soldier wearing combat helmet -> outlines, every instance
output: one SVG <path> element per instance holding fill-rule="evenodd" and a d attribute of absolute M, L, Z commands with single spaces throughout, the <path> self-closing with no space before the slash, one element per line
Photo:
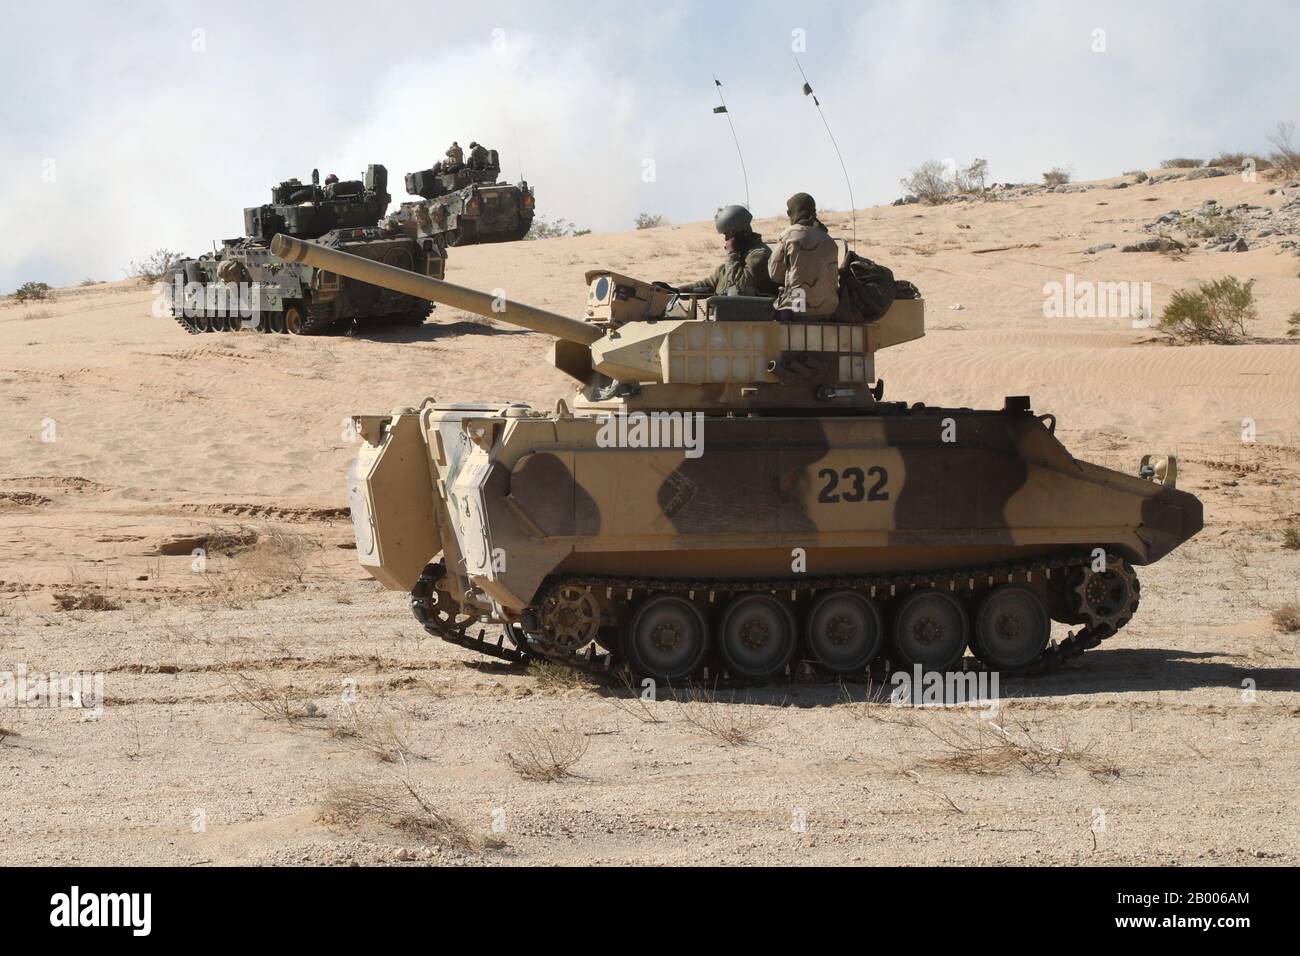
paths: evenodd
<path fill-rule="evenodd" d="M 771 250 L 751 228 L 752 214 L 742 205 L 729 205 L 719 210 L 715 218 L 716 230 L 723 236 L 727 257 L 711 275 L 696 282 L 679 287 L 677 291 L 685 293 L 708 293 L 720 295 L 773 296 L 778 289 L 769 276 L 769 260 Z"/>

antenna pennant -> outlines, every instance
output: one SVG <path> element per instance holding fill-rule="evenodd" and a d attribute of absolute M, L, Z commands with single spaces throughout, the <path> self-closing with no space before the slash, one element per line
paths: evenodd
<path fill-rule="evenodd" d="M 817 97 L 813 95 L 813 91 L 797 55 L 794 59 L 802 80 L 802 93 L 811 98 L 826 129 L 827 133 L 841 166 L 848 189 L 853 229 L 853 246 L 856 247 L 856 204 L 853 197 L 851 182 L 846 165 Z"/>
<path fill-rule="evenodd" d="M 723 95 L 721 81 L 714 74 L 713 79 L 719 99 L 719 105 L 713 108 L 713 113 L 725 115 L 733 138 L 735 143 L 745 185 L 746 203 L 746 209 L 750 204 L 748 178 L 738 137 Z"/>

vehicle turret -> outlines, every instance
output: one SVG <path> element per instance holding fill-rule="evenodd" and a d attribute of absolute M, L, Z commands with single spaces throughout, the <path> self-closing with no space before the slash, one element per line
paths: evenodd
<path fill-rule="evenodd" d="M 271 245 L 275 255 L 380 287 L 426 299 L 556 337 L 550 357 L 555 366 L 582 384 L 584 393 L 577 407 L 697 410 L 716 414 L 777 409 L 869 408 L 882 397 L 872 358 L 879 349 L 920 338 L 924 333 L 924 302 L 921 298 L 897 300 L 882 317 L 873 321 L 843 321 L 830 317 L 778 322 L 770 299 L 753 297 L 693 296 L 604 269 L 587 272 L 588 300 L 584 318 L 573 318 L 302 241 L 282 234 Z"/>

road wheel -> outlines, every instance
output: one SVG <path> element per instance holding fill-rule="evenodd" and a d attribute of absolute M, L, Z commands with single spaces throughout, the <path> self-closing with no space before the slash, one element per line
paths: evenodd
<path fill-rule="evenodd" d="M 780 675 L 793 655 L 797 645 L 797 631 L 794 616 L 787 606 L 770 595 L 748 594 L 737 598 L 730 603 L 723 616 L 718 637 L 719 650 L 729 671 L 734 675 L 753 680 L 764 680 Z"/>
<path fill-rule="evenodd" d="M 894 649 L 905 666 L 909 669 L 919 663 L 925 671 L 944 671 L 955 665 L 962 657 L 968 640 L 969 625 L 965 610 L 952 595 L 936 590 L 915 591 L 902 601 L 894 615 L 893 637 Z"/>
<path fill-rule="evenodd" d="M 1050 618 L 1042 599 L 1032 590 L 1018 585 L 1004 585 L 989 592 L 983 599 L 975 618 L 974 650 L 985 663 L 993 668 L 1012 670 L 1028 665 L 1040 656 L 1050 637 Z"/>
<path fill-rule="evenodd" d="M 301 305 L 293 304 L 286 307 L 283 313 L 283 322 L 285 330 L 291 335 L 302 335 L 306 324 Z"/>
<path fill-rule="evenodd" d="M 828 593 L 818 598 L 811 608 L 805 626 L 805 644 L 809 656 L 834 673 L 839 675 L 860 674 L 880 652 L 884 637 L 884 629 L 880 611 L 872 602 L 857 592 L 842 590 Z"/>
<path fill-rule="evenodd" d="M 662 595 L 646 600 L 630 619 L 624 633 L 623 645 L 624 655 L 637 675 L 663 681 L 681 680 L 688 677 L 700 666 L 708 646 L 708 630 L 706 621 L 694 604 L 676 596 Z"/>

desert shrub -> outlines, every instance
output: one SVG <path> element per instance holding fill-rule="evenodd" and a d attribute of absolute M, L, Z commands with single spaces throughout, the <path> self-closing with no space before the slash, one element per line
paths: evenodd
<path fill-rule="evenodd" d="M 329 722 L 326 729 L 331 737 L 360 752 L 368 754 L 383 763 L 400 763 L 405 766 L 409 758 L 427 759 L 427 755 L 418 750 L 412 737 L 409 722 L 404 715 L 381 703 L 381 706 L 362 709 L 354 705 L 345 705 Z"/>
<path fill-rule="evenodd" d="M 109 611 L 122 609 L 120 604 L 100 592 L 85 590 L 66 591 L 54 593 L 54 600 L 61 611 Z"/>
<path fill-rule="evenodd" d="M 525 238 L 530 240 L 547 239 L 588 234 L 590 230 L 580 230 L 570 221 L 563 219 L 548 220 L 544 217 L 536 217 L 533 222 L 528 233 Z"/>
<path fill-rule="evenodd" d="M 560 693 L 592 686 L 592 682 L 583 671 L 545 660 L 536 660 L 528 663 L 528 674 L 536 679 L 540 688 L 544 691 Z"/>
<path fill-rule="evenodd" d="M 274 683 L 258 672 L 235 671 L 226 677 L 225 683 L 234 698 L 268 719 L 293 723 L 308 718 L 316 718 L 322 716 L 315 704 L 306 699 L 307 692 L 293 687 L 292 683 L 286 684 Z"/>
<path fill-rule="evenodd" d="M 726 701 L 713 690 L 688 684 L 684 697 L 676 697 L 682 704 L 682 719 L 702 734 L 730 746 L 739 746 L 752 743 L 772 722 L 772 708 L 751 706 L 748 698 L 738 703 L 734 691 Z"/>
<path fill-rule="evenodd" d="M 26 282 L 11 294 L 16 301 L 42 300 L 47 299 L 51 291 L 51 287 L 47 283 L 41 282 Z"/>
<path fill-rule="evenodd" d="M 272 528 L 261 533 L 242 528 L 234 531 L 215 531 L 191 546 L 188 541 L 194 539 L 179 539 L 167 545 L 168 553 L 200 546 L 207 548 L 209 561 L 217 555 L 225 555 L 230 560 L 210 565 L 204 576 L 205 598 L 226 607 L 239 608 L 250 602 L 281 594 L 302 583 L 311 569 L 320 544 L 292 530 Z"/>
<path fill-rule="evenodd" d="M 1181 158 L 1166 159 L 1161 162 L 1161 167 L 1167 169 L 1177 169 L 1196 168 L 1204 165 L 1202 160 L 1189 158 Z"/>
<path fill-rule="evenodd" d="M 959 192 L 978 195 L 983 194 L 986 190 L 986 183 L 988 163 L 986 159 L 976 158 L 970 165 L 955 172 L 954 185 Z"/>
<path fill-rule="evenodd" d="M 1043 175 L 1043 180 L 1045 185 L 1050 186 L 1059 186 L 1067 184 L 1071 181 L 1072 174 L 1070 170 L 1060 167 L 1054 167 Z"/>
<path fill-rule="evenodd" d="M 1160 329 L 1183 344 L 1207 343 L 1228 344 L 1238 342 L 1247 337 L 1246 323 L 1257 319 L 1253 293 L 1254 279 L 1243 283 L 1235 277 L 1226 277 L 1210 282 L 1201 282 L 1194 291 L 1181 290 L 1174 292 L 1160 319 Z"/>
<path fill-rule="evenodd" d="M 1117 764 L 1095 753 L 1095 743 L 1075 744 L 1066 736 L 1050 743 L 1041 739 L 1039 729 L 1024 720 L 1011 725 L 995 720 L 961 718 L 945 726 L 926 728 L 945 745 L 941 754 L 926 759 L 925 763 L 933 767 L 973 775 L 998 775 L 1019 769 L 1030 775 L 1054 775 L 1066 766 L 1074 765 L 1097 778 L 1120 778 L 1121 772 Z"/>
<path fill-rule="evenodd" d="M 1288 319 L 1288 327 L 1287 336 L 1294 337 L 1300 336 L 1300 310 L 1295 310 Z"/>
<path fill-rule="evenodd" d="M 1300 526 L 1293 525 L 1286 527 L 1283 531 L 1283 547 L 1290 550 L 1300 550 Z"/>
<path fill-rule="evenodd" d="M 650 214 L 642 212 L 638 214 L 634 221 L 635 229 L 640 230 L 653 228 L 669 224 L 666 219 L 662 214 Z"/>
<path fill-rule="evenodd" d="M 1199 238 L 1215 238 L 1220 239 L 1238 235 L 1243 226 L 1242 217 L 1236 212 L 1217 205 L 1210 212 L 1182 218 L 1180 224 L 1188 235 Z"/>
<path fill-rule="evenodd" d="M 986 159 L 976 158 L 967 167 L 957 167 L 949 161 L 928 160 L 900 181 L 903 188 L 922 202 L 931 205 L 942 203 L 957 194 L 978 196 L 985 199 L 996 198 L 989 191 L 986 184 L 988 163 Z M 834 211 L 823 208 L 822 213 Z"/>
<path fill-rule="evenodd" d="M 1267 137 L 1276 150 L 1269 157 L 1270 162 L 1288 176 L 1295 176 L 1300 175 L 1300 152 L 1292 143 L 1295 128 L 1295 124 L 1291 122 L 1279 122 L 1275 133 Z"/>
<path fill-rule="evenodd" d="M 928 160 L 912 171 L 909 175 L 900 181 L 903 188 L 926 204 L 940 204 L 955 190 L 954 183 L 949 179 L 945 165 L 937 160 Z"/>
<path fill-rule="evenodd" d="M 512 749 L 505 754 L 506 764 L 522 778 L 538 782 L 549 782 L 572 776 L 572 768 L 580 761 L 587 751 L 589 740 L 581 730 L 565 727 L 556 727 L 549 730 L 521 728 L 515 732 Z"/>
<path fill-rule="evenodd" d="M 504 844 L 499 838 L 476 835 L 467 826 L 435 805 L 432 800 L 404 779 L 400 784 L 360 783 L 345 783 L 331 787 L 320 811 L 320 819 L 325 822 L 355 828 L 368 823 L 377 823 L 419 839 L 431 841 L 452 849 L 470 851 L 501 848 Z"/>
<path fill-rule="evenodd" d="M 1276 629 L 1285 633 L 1295 633 L 1300 632 L 1300 605 L 1290 602 L 1278 608 L 1272 614 L 1272 620 Z"/>
<path fill-rule="evenodd" d="M 1240 170 L 1246 167 L 1248 163 L 1253 162 L 1255 169 L 1261 171 L 1271 167 L 1270 161 L 1266 158 L 1255 154 L 1233 151 L 1221 151 L 1219 155 L 1207 162 L 1207 166 L 1236 170 Z"/>
<path fill-rule="evenodd" d="M 129 262 L 126 271 L 129 278 L 137 278 L 146 283 L 155 282 L 170 274 L 174 266 L 184 256 L 180 254 L 164 248 L 158 248 L 142 260 L 133 260 Z"/>

